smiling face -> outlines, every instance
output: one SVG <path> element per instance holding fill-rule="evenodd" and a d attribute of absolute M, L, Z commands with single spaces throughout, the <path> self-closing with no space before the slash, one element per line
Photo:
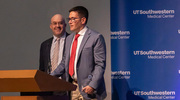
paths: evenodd
<path fill-rule="evenodd" d="M 64 19 L 62 16 L 63 15 L 57 14 L 55 15 L 51 18 L 51 22 L 50 27 L 53 32 L 53 35 L 59 38 L 60 37 L 63 35 L 66 30 L 65 31 L 66 25 Z"/>
<path fill-rule="evenodd" d="M 79 12 L 74 11 L 71 11 L 69 15 L 69 22 L 70 30 L 76 33 L 77 33 L 84 28 L 86 20 L 86 18 L 85 17 L 81 17 L 78 13 Z"/>

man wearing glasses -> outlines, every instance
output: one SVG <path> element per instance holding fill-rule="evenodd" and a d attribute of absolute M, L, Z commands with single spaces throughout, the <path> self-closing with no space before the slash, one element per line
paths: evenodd
<path fill-rule="evenodd" d="M 77 6 L 69 10 L 69 18 L 68 18 L 70 29 L 73 33 L 68 36 L 66 40 L 65 50 L 65 54 L 60 64 L 51 75 L 56 76 L 62 75 L 64 72 L 66 75 L 66 81 L 73 80 L 73 84 L 77 85 L 77 87 L 76 91 L 72 91 L 71 94 L 71 99 L 74 100 L 103 100 L 106 96 L 106 92 L 104 78 L 104 74 L 106 63 L 106 48 L 104 39 L 102 35 L 101 34 L 90 29 L 86 26 L 88 19 L 88 11 L 85 7 L 81 6 Z"/>

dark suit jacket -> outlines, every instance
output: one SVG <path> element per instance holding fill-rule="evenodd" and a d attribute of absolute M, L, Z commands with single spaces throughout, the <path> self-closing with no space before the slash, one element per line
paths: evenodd
<path fill-rule="evenodd" d="M 51 67 L 50 53 L 52 41 L 53 39 L 53 37 L 50 38 L 42 43 L 40 49 L 40 53 L 39 66 L 39 70 L 41 70 L 41 71 L 49 73 L 49 67 Z"/>
<path fill-rule="evenodd" d="M 51 66 L 50 54 L 51 46 L 53 38 L 52 36 L 51 38 L 50 38 L 46 40 L 41 44 L 40 51 L 39 67 L 39 71 L 40 69 L 41 71 L 49 73 L 51 71 L 49 70 Z M 66 33 L 66 37 L 70 34 Z M 64 46 L 65 44 L 67 42 L 64 42 Z"/>
<path fill-rule="evenodd" d="M 97 99 L 100 100 L 104 99 L 106 96 L 106 92 L 104 79 L 104 75 L 106 64 L 106 48 L 104 39 L 102 35 L 90 29 L 88 29 L 85 34 L 81 43 L 77 57 L 77 63 L 76 67 L 77 75 L 77 81 L 79 86 L 79 90 L 84 98 L 89 99 L 94 98 L 92 97 L 96 96 Z M 65 53 L 62 60 L 60 64 L 54 71 L 51 75 L 55 76 L 64 74 L 65 72 L 66 76 L 66 81 L 69 81 L 69 68 L 70 50 L 72 41 L 75 34 L 73 33 L 67 37 L 66 42 L 65 49 Z M 94 94 L 94 95 L 89 95 L 85 93 L 82 91 L 82 87 L 88 86 L 86 85 L 88 85 L 94 88 L 96 91 Z"/>

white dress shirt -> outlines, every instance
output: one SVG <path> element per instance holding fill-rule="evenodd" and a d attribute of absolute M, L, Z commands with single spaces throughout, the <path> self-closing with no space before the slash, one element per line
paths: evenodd
<path fill-rule="evenodd" d="M 87 31 L 88 28 L 87 27 L 86 25 L 84 28 L 78 33 L 80 36 L 78 37 L 78 43 L 77 42 L 76 55 L 75 55 L 75 61 L 74 61 L 74 75 L 72 76 L 73 79 L 77 80 L 76 64 L 77 65 L 77 56 L 78 56 L 79 48 L 80 48 L 81 43 L 85 34 L 85 33 Z M 75 40 L 73 39 L 72 43 L 71 43 L 71 49 L 72 49 L 72 45 L 74 40 Z M 71 54 L 71 51 L 70 54 Z M 75 38 L 75 37 L 74 37 Z"/>
<path fill-rule="evenodd" d="M 63 36 L 60 37 L 59 50 L 59 54 L 58 65 L 59 65 L 62 59 L 63 55 L 64 44 L 66 36 L 66 31 Z M 54 53 L 55 44 L 57 37 L 53 35 L 53 41 L 52 42 L 50 56 L 52 62 L 53 53 Z M 57 66 L 56 65 L 56 67 L 57 67 Z"/>

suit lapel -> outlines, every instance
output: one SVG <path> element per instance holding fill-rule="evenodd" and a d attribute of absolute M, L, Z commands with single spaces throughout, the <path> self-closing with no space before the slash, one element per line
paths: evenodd
<path fill-rule="evenodd" d="M 52 37 L 47 43 L 47 52 L 46 52 L 48 56 L 48 60 L 50 61 L 50 52 L 53 39 Z"/>
<path fill-rule="evenodd" d="M 90 30 L 88 29 L 85 34 L 81 43 L 78 54 L 77 60 L 78 62 L 78 60 L 83 48 L 84 48 L 84 46 L 89 38 L 90 36 Z"/>

